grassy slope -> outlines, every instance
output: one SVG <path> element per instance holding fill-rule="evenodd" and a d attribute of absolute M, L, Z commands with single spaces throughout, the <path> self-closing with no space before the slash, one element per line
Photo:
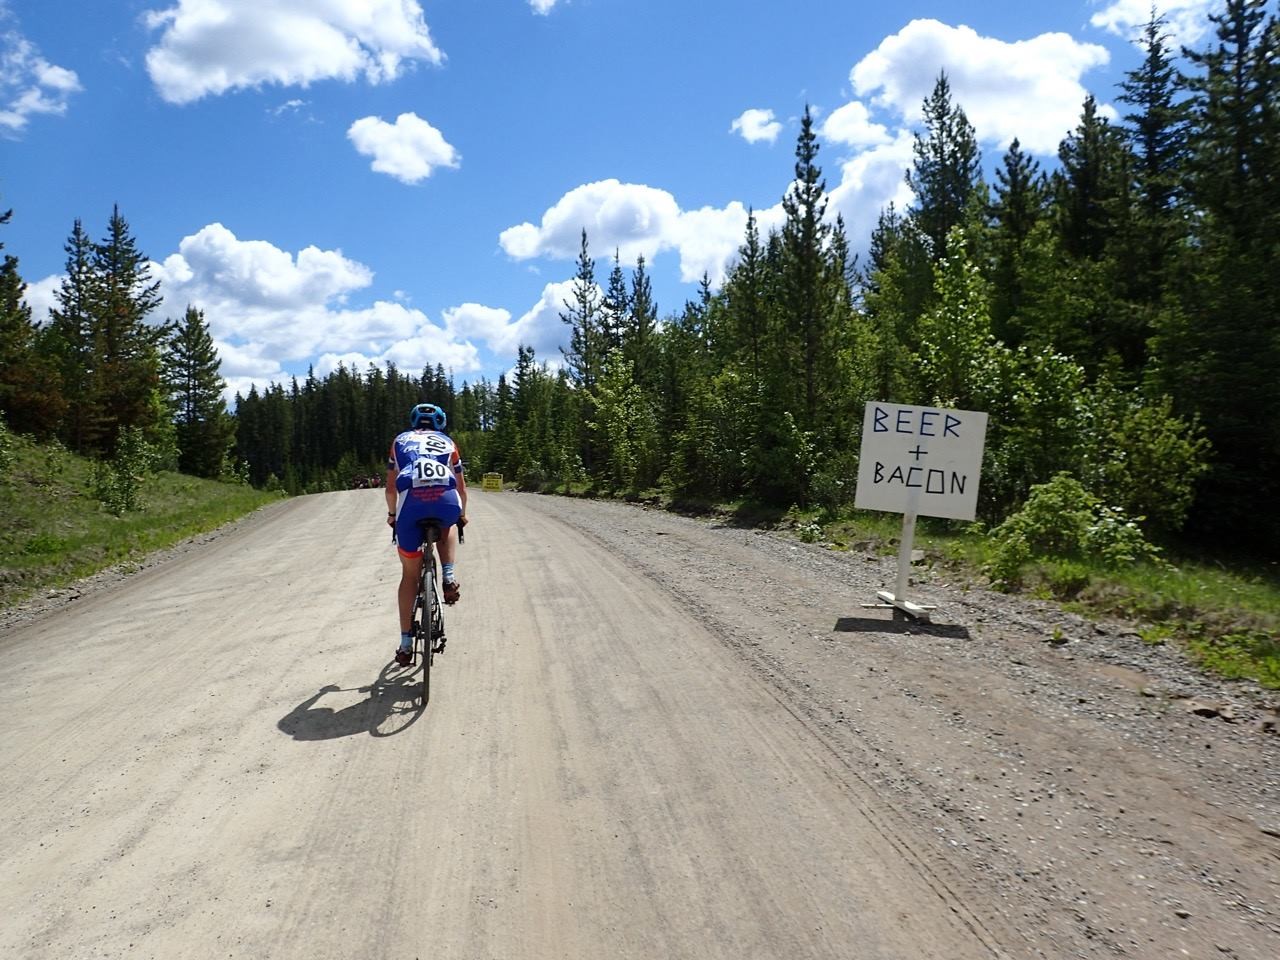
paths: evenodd
<path fill-rule="evenodd" d="M 11 437 L 10 465 L 0 476 L 0 606 L 9 606 L 41 590 L 67 583 L 121 561 L 139 557 L 252 512 L 278 497 L 239 484 L 225 484 L 167 472 L 146 479 L 142 492 L 143 510 L 115 517 L 91 494 L 91 462 L 56 447 L 39 446 L 21 437 Z"/>

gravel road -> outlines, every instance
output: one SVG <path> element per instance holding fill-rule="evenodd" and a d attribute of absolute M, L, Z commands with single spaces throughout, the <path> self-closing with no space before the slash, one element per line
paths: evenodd
<path fill-rule="evenodd" d="M 476 491 L 459 567 L 464 600 L 447 611 L 449 645 L 433 671 L 431 705 L 421 710 L 413 677 L 391 663 L 396 575 L 380 491 L 353 491 L 284 501 L 214 535 L 0 615 L 0 809 L 0 957 L 9 958 L 709 958 L 1252 958 L 1280 957 L 1280 741 L 1275 700 L 1251 685 L 1207 680 L 1169 649 L 1144 645 L 1126 624 L 1090 623 L 1042 604 L 956 586 L 924 572 L 917 597 L 938 607 L 932 626 L 861 607 L 894 581 L 893 562 L 636 506 Z"/>

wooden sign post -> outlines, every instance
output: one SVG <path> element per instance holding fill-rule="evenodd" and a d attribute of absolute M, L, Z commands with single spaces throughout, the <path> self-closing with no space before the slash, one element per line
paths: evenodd
<path fill-rule="evenodd" d="M 894 591 L 876 591 L 881 602 L 864 606 L 898 608 L 916 618 L 927 620 L 933 607 L 912 602 L 906 599 L 916 518 L 920 515 L 970 520 L 975 518 L 987 419 L 987 413 L 871 402 L 866 405 L 855 501 L 855 507 L 903 513 L 903 523 L 898 559 L 897 580 Z"/>

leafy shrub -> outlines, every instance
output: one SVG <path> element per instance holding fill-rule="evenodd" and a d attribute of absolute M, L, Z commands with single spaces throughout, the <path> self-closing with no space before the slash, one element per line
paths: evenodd
<path fill-rule="evenodd" d="M 1084 430 L 1089 439 L 1084 470 L 1090 490 L 1131 515 L 1142 515 L 1164 530 L 1175 531 L 1180 529 L 1193 499 L 1198 480 L 1209 470 L 1208 458 L 1210 446 L 1198 421 L 1186 422 L 1173 414 L 1171 398 L 1164 396 L 1151 401 L 1117 387 L 1108 375 L 1101 376 L 1088 397 L 1088 418 Z"/>
<path fill-rule="evenodd" d="M 1094 520 L 1086 532 L 1083 547 L 1093 555 L 1099 557 L 1109 566 L 1113 567 L 1140 561 L 1158 562 L 1159 549 L 1147 541 L 1138 524 L 1143 518 L 1129 519 L 1120 508 L 1103 504 L 1095 499 Z"/>
<path fill-rule="evenodd" d="M 810 501 L 830 514 L 835 514 L 854 503 L 858 465 L 858 454 L 852 451 L 845 451 L 825 460 L 816 470 L 809 482 Z"/>
<path fill-rule="evenodd" d="M 223 482 L 248 486 L 251 482 L 249 464 L 242 460 L 233 462 L 230 458 L 224 460 L 222 475 L 218 478 Z"/>
<path fill-rule="evenodd" d="M 1129 518 L 1118 508 L 1105 504 L 1086 490 L 1077 479 L 1066 473 L 1059 473 L 1050 482 L 1034 486 L 1025 505 L 992 531 L 991 537 L 995 545 L 993 555 L 986 565 L 986 572 L 997 586 L 1010 587 L 1019 581 L 1023 566 L 1035 559 L 1064 560 L 1092 560 L 1111 567 L 1141 561 L 1160 563 L 1159 550 L 1145 539 L 1138 525 L 1141 518 Z M 1078 584 L 1075 593 L 1085 585 Z"/>
<path fill-rule="evenodd" d="M 516 476 L 517 485 L 522 490 L 532 491 L 536 492 L 542 490 L 549 480 L 547 473 L 540 461 L 536 459 L 530 459 L 521 464 Z"/>
<path fill-rule="evenodd" d="M 92 488 L 95 496 L 116 516 L 140 509 L 140 488 L 145 477 L 156 469 L 160 454 L 146 440 L 140 429 L 132 427 L 123 430 L 117 440 L 115 455 L 110 461 L 95 461 L 92 477 Z"/>
<path fill-rule="evenodd" d="M 800 524 L 797 528 L 797 535 L 802 542 L 809 543 L 816 543 L 823 537 L 823 529 L 820 524 L 813 520 Z"/>

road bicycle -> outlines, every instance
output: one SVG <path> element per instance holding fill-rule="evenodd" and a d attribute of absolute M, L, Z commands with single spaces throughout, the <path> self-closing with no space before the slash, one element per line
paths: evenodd
<path fill-rule="evenodd" d="M 423 534 L 423 560 L 418 588 L 412 612 L 413 658 L 422 663 L 422 701 L 424 708 L 429 701 L 431 667 L 435 655 L 443 652 L 447 641 L 442 612 L 442 602 L 438 585 L 436 556 L 434 546 L 445 533 L 438 519 L 428 518 L 418 522 Z M 458 525 L 459 544 L 464 541 L 463 527 Z"/>

